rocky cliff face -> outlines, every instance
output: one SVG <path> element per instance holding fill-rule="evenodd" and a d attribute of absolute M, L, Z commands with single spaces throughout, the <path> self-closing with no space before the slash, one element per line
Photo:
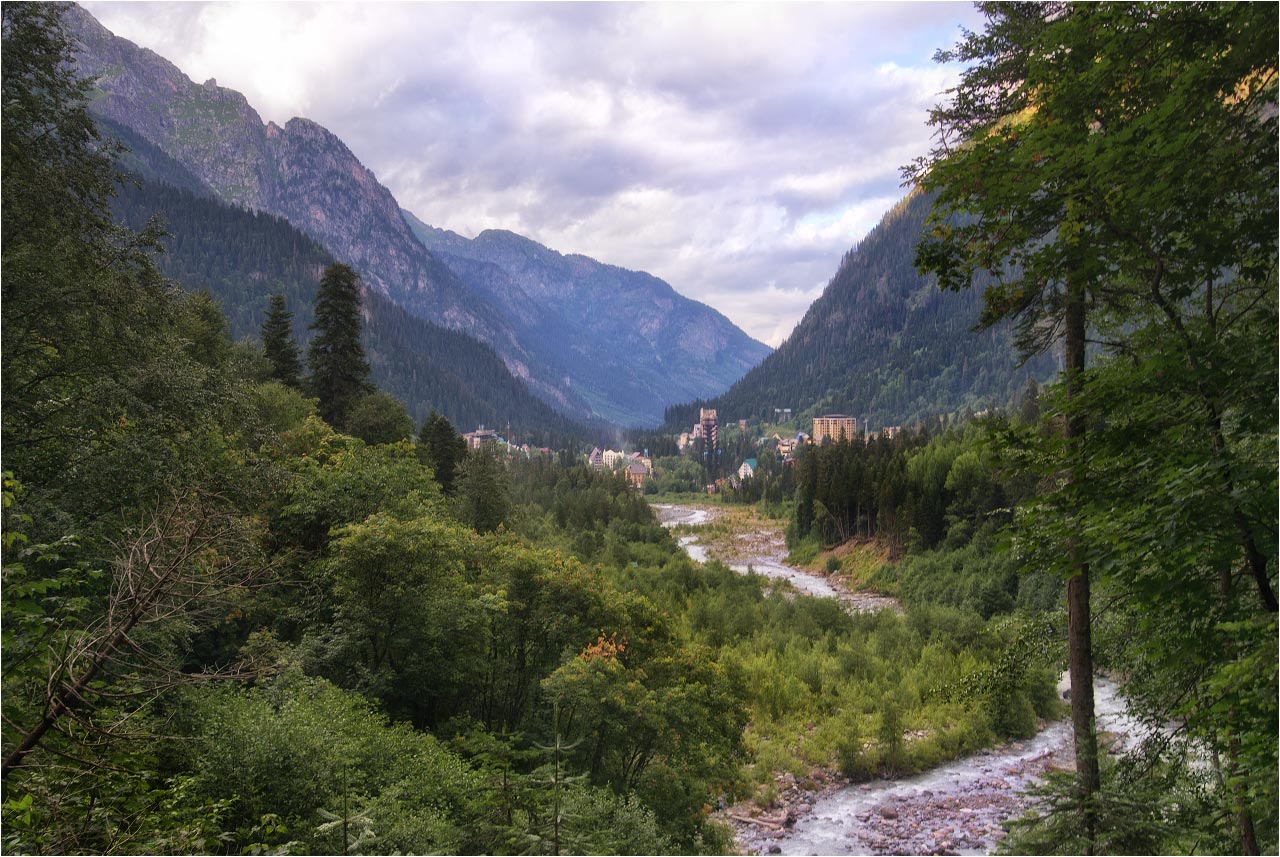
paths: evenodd
<path fill-rule="evenodd" d="M 110 33 L 80 7 L 72 7 L 67 16 L 84 48 L 77 61 L 84 72 L 98 77 L 99 96 L 90 107 L 96 113 L 129 127 L 188 168 L 224 201 L 282 216 L 361 272 L 367 283 L 421 316 L 480 337 L 514 358 L 527 357 L 500 318 L 416 241 L 403 221 L 394 197 L 336 136 L 312 121 L 295 118 L 284 125 L 266 124 L 240 93 L 219 86 L 212 80 L 197 85 L 166 60 Z"/>
<path fill-rule="evenodd" d="M 171 63 L 153 52 L 114 36 L 79 6 L 69 7 L 64 18 L 84 48 L 78 56 L 78 67 L 84 74 L 98 78 L 96 96 L 90 109 L 129 127 L 185 166 L 224 201 L 269 212 L 277 193 L 276 174 L 268 152 L 266 134 L 261 118 L 240 93 L 217 86 L 213 80 L 198 86 Z"/>
<path fill-rule="evenodd" d="M 525 364 L 531 357 L 498 313 L 461 283 L 455 274 L 422 247 L 406 226 L 394 197 L 336 136 L 311 120 L 293 118 L 282 128 L 272 123 L 265 128 L 267 151 L 279 179 L 270 208 L 363 273 L 368 283 L 415 314 L 478 337 L 496 347 L 512 363 Z"/>
<path fill-rule="evenodd" d="M 472 243 L 461 239 L 432 253 L 433 244 L 409 227 L 393 196 L 336 136 L 312 121 L 295 117 L 283 126 L 265 123 L 242 95 L 210 81 L 197 85 L 164 58 L 111 34 L 84 10 L 72 5 L 66 19 L 83 48 L 78 60 L 81 71 L 99 78 L 91 110 L 151 144 L 185 168 L 221 200 L 283 217 L 361 273 L 368 285 L 417 316 L 473 336 L 493 346 L 510 369 L 545 400 L 575 417 L 599 416 L 625 424 L 656 424 L 667 404 L 722 391 L 769 352 L 711 309 L 683 298 L 658 279 L 579 257 L 566 257 L 512 233 L 486 233 Z"/>

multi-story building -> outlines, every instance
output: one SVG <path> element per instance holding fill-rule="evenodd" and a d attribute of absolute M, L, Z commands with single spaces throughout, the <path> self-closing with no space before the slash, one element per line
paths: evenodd
<path fill-rule="evenodd" d="M 597 470 L 602 470 L 604 466 L 603 455 L 602 451 L 596 446 L 589 455 L 588 459 L 590 466 Z"/>
<path fill-rule="evenodd" d="M 602 454 L 602 458 L 604 467 L 610 469 L 616 469 L 618 462 L 628 458 L 624 452 L 611 450 L 605 450 Z"/>
<path fill-rule="evenodd" d="M 858 436 L 856 417 L 839 414 L 829 414 L 814 418 L 812 436 L 815 443 L 820 444 L 829 439 L 835 441 L 843 439 L 852 440 Z"/>
<path fill-rule="evenodd" d="M 881 435 L 888 439 L 892 439 L 902 432 L 902 426 L 884 426 L 881 431 Z"/>
<path fill-rule="evenodd" d="M 633 486 L 639 488 L 643 486 L 645 480 L 649 475 L 649 470 L 642 464 L 634 461 L 627 466 L 625 473 L 628 483 Z"/>
<path fill-rule="evenodd" d="M 716 448 L 718 445 L 718 428 L 717 413 L 716 409 L 701 408 L 700 414 L 699 424 L 702 430 L 702 436 L 708 448 Z"/>
<path fill-rule="evenodd" d="M 498 438 L 496 430 L 491 429 L 487 429 L 481 424 L 475 432 L 465 433 L 463 436 L 466 441 L 469 448 L 473 450 L 480 449 L 487 446 L 496 445 Z"/>

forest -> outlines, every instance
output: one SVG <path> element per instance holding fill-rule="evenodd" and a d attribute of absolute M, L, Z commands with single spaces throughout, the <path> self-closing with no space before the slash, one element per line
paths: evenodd
<path fill-rule="evenodd" d="M 128 147 L 121 155 L 120 168 L 127 176 L 109 203 L 121 224 L 140 232 L 155 218 L 165 230 L 156 264 L 159 272 L 191 291 L 207 291 L 224 313 L 231 338 L 257 337 L 267 313 L 267 294 L 283 295 L 293 320 L 293 335 L 302 346 L 308 344 L 318 273 L 334 261 L 328 252 L 281 218 L 228 205 L 213 198 L 191 174 L 126 127 L 95 116 L 104 136 Z M 369 317 L 361 336 L 376 385 L 404 401 L 415 420 L 422 421 L 433 406 L 464 430 L 512 423 L 517 439 L 541 445 L 568 445 L 588 431 L 528 392 L 492 349 L 466 336 L 415 317 L 372 288 L 367 290 L 364 308 Z"/>
<path fill-rule="evenodd" d="M 10 853 L 732 853 L 734 835 L 715 810 L 738 799 L 770 806 L 780 774 L 828 768 L 854 782 L 915 772 L 1034 730 L 1065 710 L 1054 689 L 1064 664 L 1071 673 L 1077 768 L 1048 778 L 1042 811 L 1014 822 L 1006 848 L 1017 853 L 1265 853 L 1277 850 L 1277 372 L 1275 7 L 1258 5 L 984 6 L 989 25 L 956 48 L 971 63 L 957 100 L 932 121 L 967 145 L 943 145 L 913 169 L 935 208 L 913 261 L 951 290 L 996 276 L 983 298 L 984 324 L 1007 323 L 1028 355 L 1062 341 L 1066 374 L 979 419 L 929 419 L 918 432 L 804 448 L 793 464 L 762 455 L 760 474 L 721 496 L 786 518 L 793 561 L 812 564 L 839 545 L 880 558 L 848 567 L 828 554 L 827 570 L 899 598 L 904 610 L 858 615 L 716 563 L 694 564 L 622 476 L 593 471 L 569 449 L 527 456 L 466 449 L 445 386 L 415 415 L 380 380 L 369 298 L 352 270 L 301 245 L 275 290 L 218 305 L 216 256 L 174 250 L 179 267 L 164 268 L 164 228 L 145 209 L 236 228 L 248 258 L 257 241 L 293 241 L 272 221 L 202 208 L 199 188 L 121 187 L 130 157 L 86 112 L 92 84 L 73 75 L 57 4 L 3 5 L 2 491 L 3 849 Z M 1101 670 L 1122 678 L 1132 709 L 1164 737 L 1118 760 L 1097 737 L 1078 680 Z M 1134 141 L 1173 140 L 1162 163 L 1129 159 Z M 1154 31 L 1170 34 L 1157 61 L 1135 65 Z M 670 439 L 636 437 L 673 460 Z"/>

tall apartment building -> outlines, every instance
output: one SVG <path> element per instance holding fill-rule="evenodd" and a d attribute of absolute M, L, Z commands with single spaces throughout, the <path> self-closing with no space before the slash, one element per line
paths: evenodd
<path fill-rule="evenodd" d="M 820 444 L 828 439 L 835 441 L 842 439 L 852 440 L 858 436 L 857 423 L 857 417 L 838 414 L 829 414 L 814 418 L 812 436 L 815 443 Z"/>
<path fill-rule="evenodd" d="M 702 435 L 705 441 L 707 448 L 716 448 L 718 445 L 718 434 L 717 413 L 716 409 L 708 409 L 704 408 L 700 410 L 700 417 L 699 424 L 702 430 Z"/>

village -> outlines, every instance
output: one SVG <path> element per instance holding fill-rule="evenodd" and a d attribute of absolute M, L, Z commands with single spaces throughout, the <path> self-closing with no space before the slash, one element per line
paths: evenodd
<path fill-rule="evenodd" d="M 854 440 L 870 442 L 879 437 L 891 439 L 903 432 L 902 426 L 884 426 L 874 432 L 867 432 L 865 420 L 846 414 L 825 414 L 813 417 L 811 431 L 785 435 L 778 431 L 750 442 L 746 439 L 750 420 L 740 419 L 732 424 L 737 430 L 735 445 L 724 443 L 726 433 L 715 408 L 700 408 L 698 421 L 676 438 L 675 446 L 680 458 L 703 471 L 698 490 L 710 494 L 737 489 L 760 473 L 766 454 L 770 464 L 782 467 L 792 464 L 804 446 Z M 647 449 L 628 451 L 596 446 L 578 458 L 595 470 L 619 473 L 633 489 L 647 493 L 654 493 L 655 459 Z M 470 450 L 492 449 L 500 458 L 546 456 L 555 454 L 550 448 L 511 443 L 509 425 L 505 434 L 482 425 L 462 436 Z M 775 408 L 774 423 L 792 422 L 791 408 Z M 658 470 L 672 460 L 659 458 L 656 466 Z M 745 454 L 748 447 L 756 454 Z M 724 461 L 727 452 L 731 461 Z"/>

